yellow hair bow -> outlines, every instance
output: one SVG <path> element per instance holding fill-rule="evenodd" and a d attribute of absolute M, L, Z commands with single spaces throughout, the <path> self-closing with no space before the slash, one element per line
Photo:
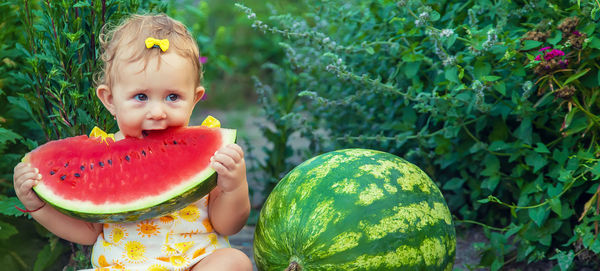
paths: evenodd
<path fill-rule="evenodd" d="M 98 127 L 96 125 L 92 130 L 89 136 L 91 138 L 99 138 L 107 144 L 109 144 L 109 140 L 107 139 L 111 139 L 114 143 L 115 141 L 114 134 L 110 133 L 109 135 Z"/>
<path fill-rule="evenodd" d="M 156 46 L 159 47 L 164 52 L 169 49 L 169 40 L 167 39 L 157 39 L 150 37 L 149 37 L 145 40 L 145 44 L 147 48 L 151 48 Z"/>

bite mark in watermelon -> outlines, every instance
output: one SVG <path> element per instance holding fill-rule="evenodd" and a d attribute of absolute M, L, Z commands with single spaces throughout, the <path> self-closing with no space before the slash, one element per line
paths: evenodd
<path fill-rule="evenodd" d="M 61 212 L 87 221 L 107 223 L 138 221 L 167 214 L 189 205 L 209 193 L 216 185 L 216 173 L 210 166 L 210 159 L 217 150 L 226 145 L 235 142 L 236 131 L 231 129 L 199 127 L 175 128 L 151 132 L 144 139 L 128 138 L 115 142 L 86 136 L 80 136 L 48 142 L 29 153 L 24 159 L 40 170 L 42 181 L 33 188 L 40 198 L 52 205 Z"/>

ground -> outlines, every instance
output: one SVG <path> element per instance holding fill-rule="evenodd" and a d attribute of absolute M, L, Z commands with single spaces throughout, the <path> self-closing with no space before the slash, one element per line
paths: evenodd
<path fill-rule="evenodd" d="M 485 242 L 486 240 L 482 230 L 471 229 L 467 232 L 457 232 L 457 246 L 454 270 L 486 270 L 484 269 L 472 269 L 479 261 L 479 256 L 472 244 L 479 242 Z M 254 263 L 253 254 L 253 248 L 254 226 L 247 225 L 237 234 L 230 237 L 230 242 L 232 247 L 242 250 L 245 254 L 249 256 L 254 266 L 254 270 L 258 270 L 257 269 Z"/>

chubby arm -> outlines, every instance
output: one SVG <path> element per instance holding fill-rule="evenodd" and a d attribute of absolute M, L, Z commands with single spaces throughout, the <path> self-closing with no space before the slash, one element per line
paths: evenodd
<path fill-rule="evenodd" d="M 217 187 L 210 192 L 209 205 L 209 218 L 214 229 L 219 233 L 223 235 L 231 235 L 239 232 L 246 222 L 250 212 L 250 205 L 247 180 L 246 179 L 246 170 L 243 150 L 236 144 L 230 144 L 217 151 L 213 157 L 211 165 L 218 174 Z"/>
<path fill-rule="evenodd" d="M 32 168 L 30 164 L 21 162 L 15 167 L 13 178 L 15 191 L 19 199 L 28 210 L 33 210 L 40 209 L 30 213 L 34 219 L 48 230 L 59 237 L 72 242 L 84 245 L 89 245 L 94 244 L 98 236 L 102 230 L 102 224 L 98 223 L 91 223 L 76 219 L 66 215 L 58 211 L 49 205 L 44 203 L 36 194 L 32 188 L 41 180 L 41 176 L 36 168 Z"/>

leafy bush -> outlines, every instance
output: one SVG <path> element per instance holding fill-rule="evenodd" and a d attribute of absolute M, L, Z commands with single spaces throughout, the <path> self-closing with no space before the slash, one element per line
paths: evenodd
<path fill-rule="evenodd" d="M 20 205 L 12 188 L 12 170 L 26 152 L 49 140 L 84 134 L 90 131 L 93 126 L 97 125 L 106 130 L 112 130 L 116 125 L 96 97 L 93 83 L 94 73 L 98 71 L 100 50 L 96 39 L 104 23 L 116 22 L 132 12 L 141 11 L 163 12 L 167 7 L 159 1 L 114 1 L 96 0 L 91 1 L 79 1 L 75 3 L 46 1 L 42 2 L 14 1 L 0 4 L 0 10 L 4 20 L 3 30 L 0 34 L 0 57 L 6 65 L 1 67 L 0 103 L 10 105 L 0 108 L 0 153 L 4 159 L 0 160 L 1 176 L 0 215 L 0 246 L 2 266 L 12 270 L 43 270 L 68 265 L 67 270 L 89 267 L 89 248 L 67 243 L 42 228 L 35 222 L 14 209 L 14 205 Z"/>
<path fill-rule="evenodd" d="M 553 260 L 561 270 L 588 265 L 598 269 L 600 248 L 598 235 L 600 147 L 597 143 L 600 131 L 598 91 L 600 79 L 600 44 L 598 24 L 600 4 L 593 1 L 385 1 L 312 1 L 303 16 L 273 15 L 266 18 L 239 4 L 258 31 L 279 34 L 289 40 L 282 44 L 289 63 L 274 69 L 281 79 L 271 85 L 258 82 L 257 89 L 265 103 L 265 117 L 287 124 L 266 131 L 265 135 L 319 129 L 325 132 L 311 138 L 315 151 L 349 147 L 373 148 L 394 153 L 419 165 L 440 185 L 458 222 L 482 224 L 491 243 L 484 248 L 481 264 L 496 270 L 505 265 Z M 291 142 L 275 145 L 274 153 L 285 153 Z"/>
<path fill-rule="evenodd" d="M 186 25 L 197 39 L 202 57 L 206 62 L 204 66 L 205 78 L 204 84 L 207 90 L 206 99 L 200 104 L 202 108 L 214 108 L 220 110 L 240 109 L 248 106 L 255 98 L 252 88 L 251 76 L 268 76 L 268 72 L 259 69 L 264 62 L 271 61 L 279 62 L 283 57 L 283 50 L 273 45 L 282 39 L 276 35 L 257 36 L 253 34 L 252 28 L 248 25 L 244 15 L 238 12 L 232 2 L 215 0 L 197 1 L 192 0 L 180 1 L 172 0 L 169 15 L 179 20 Z M 264 1 L 250 0 L 245 2 L 264 12 L 279 7 L 285 7 L 290 13 L 297 13 L 303 4 L 292 1 L 278 1 L 273 4 Z"/>

